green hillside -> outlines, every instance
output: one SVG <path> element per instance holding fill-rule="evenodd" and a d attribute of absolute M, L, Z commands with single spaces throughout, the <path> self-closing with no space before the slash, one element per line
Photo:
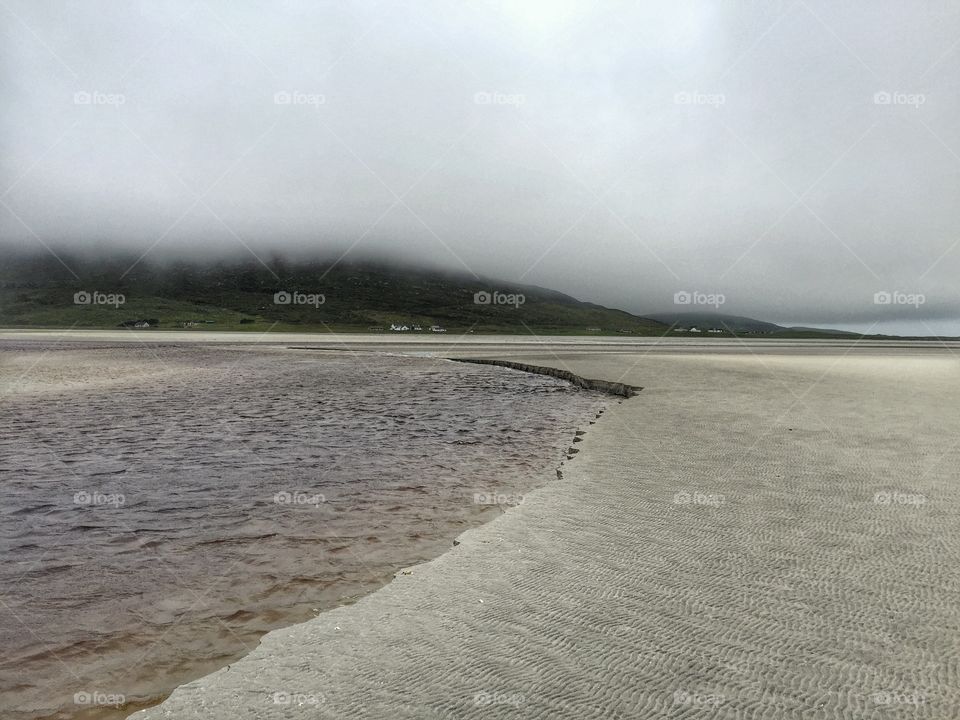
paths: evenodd
<path fill-rule="evenodd" d="M 51 255 L 8 255 L 0 271 L 0 325 L 7 327 L 54 327 L 111 328 L 146 320 L 153 329 L 190 329 L 348 331 L 388 330 L 391 324 L 421 327 L 424 333 L 436 324 L 449 332 L 661 335 L 668 330 L 662 323 L 592 304 L 550 290 L 451 273 L 371 263 L 340 264 L 272 259 L 264 265 L 255 260 L 203 264 L 191 262 L 140 263 L 128 272 L 136 257 L 66 256 L 59 252 L 63 264 Z M 76 304 L 75 293 L 101 294 L 88 304 Z"/>

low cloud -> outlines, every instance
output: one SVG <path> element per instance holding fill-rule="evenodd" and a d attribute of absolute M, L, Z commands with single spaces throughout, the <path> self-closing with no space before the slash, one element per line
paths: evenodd
<path fill-rule="evenodd" d="M 553 288 L 638 313 L 675 310 L 672 298 L 680 290 L 725 295 L 724 312 L 798 324 L 893 325 L 920 333 L 933 324 L 960 334 L 960 203 L 960 91 L 956 65 L 960 10 L 947 3 L 738 3 L 709 6 L 693 3 L 498 2 L 480 5 L 287 2 L 279 6 L 225 2 L 131 2 L 107 6 L 12 0 L 0 12 L 4 33 L 0 81 L 5 110 L 0 127 L 0 238 L 21 247 L 120 247 L 152 256 L 294 253 L 383 255 Z M 924 294 L 922 305 L 875 304 L 877 292 Z"/>

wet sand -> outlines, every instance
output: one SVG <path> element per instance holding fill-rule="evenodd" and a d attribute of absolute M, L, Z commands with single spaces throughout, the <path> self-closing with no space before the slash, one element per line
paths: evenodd
<path fill-rule="evenodd" d="M 0 718 L 114 719 L 164 698 L 175 686 L 223 667 L 253 649 L 262 633 L 302 621 L 382 587 L 399 568 L 438 556 L 467 528 L 481 524 L 552 478 L 578 428 L 608 402 L 607 395 L 583 391 L 562 380 L 484 366 L 392 354 L 304 353 L 269 344 L 248 345 L 91 342 L 57 342 L 0 340 L 0 552 L 7 561 L 0 569 Z"/>
<path fill-rule="evenodd" d="M 560 478 L 488 524 L 463 534 L 458 545 L 437 559 L 412 568 L 361 601 L 265 636 L 256 651 L 230 667 L 181 687 L 165 703 L 132 716 L 143 720 L 205 718 L 948 718 L 960 716 L 960 484 L 956 479 L 960 425 L 960 363 L 953 347 L 925 345 L 718 343 L 707 349 L 678 343 L 580 347 L 564 342 L 533 349 L 425 346 L 419 351 L 481 356 L 561 368 L 583 376 L 644 387 L 640 395 L 614 403 L 587 431 Z"/>

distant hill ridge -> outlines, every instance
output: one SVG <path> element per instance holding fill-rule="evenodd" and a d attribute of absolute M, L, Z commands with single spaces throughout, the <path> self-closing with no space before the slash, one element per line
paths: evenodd
<path fill-rule="evenodd" d="M 262 263 L 254 259 L 207 263 L 183 261 L 137 263 L 136 255 L 66 255 L 59 253 L 63 263 L 51 254 L 13 254 L 0 269 L 0 325 L 27 327 L 114 327 L 152 321 L 151 327 L 264 330 L 387 330 L 393 325 L 428 332 L 433 325 L 449 331 L 594 334 L 662 335 L 669 330 L 663 323 L 583 301 L 553 290 L 457 273 L 369 261 L 336 263 L 329 261 L 274 258 Z"/>
<path fill-rule="evenodd" d="M 697 337 L 856 338 L 860 334 L 806 327 L 786 327 L 751 318 L 706 311 L 653 313 L 645 317 L 583 301 L 555 290 L 413 265 L 370 260 L 346 261 L 290 258 L 276 255 L 263 262 L 251 258 L 215 261 L 153 261 L 128 252 L 30 252 L 0 247 L 0 327 L 183 329 L 271 331 L 391 332 L 390 327 L 406 327 L 405 332 L 430 332 L 432 327 L 450 332 L 684 337 L 680 329 L 696 327 L 705 333 Z"/>

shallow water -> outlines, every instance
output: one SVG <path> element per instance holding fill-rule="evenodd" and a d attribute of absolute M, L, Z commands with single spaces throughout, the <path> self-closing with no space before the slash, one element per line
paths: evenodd
<path fill-rule="evenodd" d="M 492 497 L 509 505 L 553 474 L 574 434 L 607 400 L 558 380 L 498 368 L 400 356 L 302 351 L 263 347 L 0 344 L 0 548 L 4 561 L 0 566 L 0 716 L 12 718 L 122 717 L 143 704 L 155 702 L 177 685 L 248 653 L 263 633 L 353 599 L 389 581 L 396 570 L 438 555 L 462 531 L 502 511 L 502 506 L 482 504 Z"/>

